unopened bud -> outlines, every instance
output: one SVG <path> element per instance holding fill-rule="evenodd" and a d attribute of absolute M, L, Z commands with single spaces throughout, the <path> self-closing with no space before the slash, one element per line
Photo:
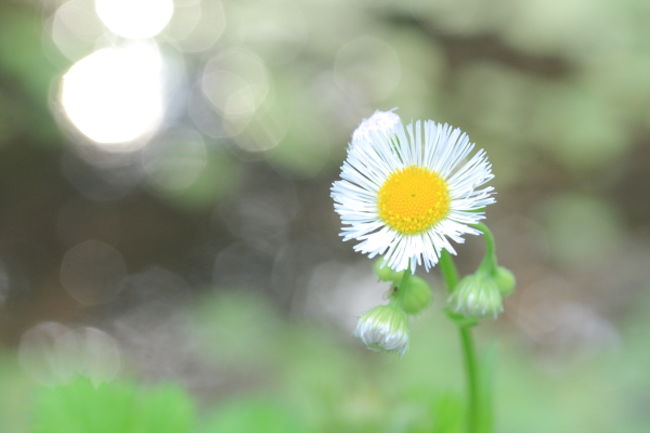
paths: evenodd
<path fill-rule="evenodd" d="M 432 300 L 432 292 L 430 287 L 425 280 L 415 275 L 410 275 L 397 289 L 396 287 L 394 297 L 405 312 L 409 314 L 417 314 L 429 306 Z"/>
<path fill-rule="evenodd" d="M 380 280 L 386 282 L 392 282 L 396 283 L 400 282 L 402 278 L 405 271 L 397 272 L 387 266 L 383 258 L 380 258 L 375 261 L 373 268 L 375 273 Z"/>
<path fill-rule="evenodd" d="M 396 131 L 397 128 L 401 121 L 400 117 L 394 112 L 395 108 L 388 111 L 377 110 L 369 117 L 363 120 L 361 123 L 353 133 L 352 138 L 352 145 L 356 145 L 362 143 L 367 143 L 371 141 L 373 131 L 385 134 L 390 134 Z"/>
<path fill-rule="evenodd" d="M 381 351 L 396 352 L 402 355 L 408 350 L 409 334 L 408 318 L 406 313 L 400 308 L 394 305 L 382 305 L 374 308 L 364 314 L 359 318 L 355 332 L 355 335 L 360 338 L 369 349 L 376 351 Z"/>
<path fill-rule="evenodd" d="M 499 313 L 503 311 L 502 297 L 499 288 L 493 279 L 486 272 L 480 272 L 464 277 L 458 284 L 455 290 L 448 298 L 448 302 L 453 310 L 466 316 L 473 317 L 486 316 L 490 315 L 496 317 Z"/>

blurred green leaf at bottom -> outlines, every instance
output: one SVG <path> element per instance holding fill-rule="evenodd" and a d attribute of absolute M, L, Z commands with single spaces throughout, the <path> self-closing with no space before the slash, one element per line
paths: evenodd
<path fill-rule="evenodd" d="M 213 414 L 200 433 L 250 433 L 254 432 L 275 433 L 304 433 L 310 430 L 304 426 L 299 413 L 294 412 L 287 406 L 267 398 L 252 397 L 232 401 L 221 405 Z"/>
<path fill-rule="evenodd" d="M 194 412 L 193 405 L 186 393 L 179 388 L 169 386 L 150 389 L 141 389 L 132 385 L 123 383 L 108 383 L 95 386 L 87 378 L 79 378 L 69 384 L 42 389 L 35 411 L 32 433 L 190 433 L 194 425 Z"/>

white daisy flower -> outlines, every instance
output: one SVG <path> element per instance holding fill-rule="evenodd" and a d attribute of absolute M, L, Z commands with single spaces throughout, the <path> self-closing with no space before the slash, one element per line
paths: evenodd
<path fill-rule="evenodd" d="M 349 145 L 347 157 L 341 168 L 341 179 L 332 183 L 331 194 L 343 226 L 341 235 L 344 241 L 357 240 L 354 250 L 372 257 L 383 254 L 386 265 L 396 271 L 410 269 L 414 273 L 417 266 L 424 266 L 427 270 L 437 264 L 443 249 L 455 254 L 451 241 L 463 244 L 465 234 L 481 234 L 472 225 L 486 217 L 481 209 L 494 202 L 492 186 L 483 186 L 494 177 L 486 153 L 482 149 L 470 156 L 474 147 L 465 133 L 448 125 L 426 120 L 412 122 L 404 127 L 400 122 L 390 129 L 372 128 L 367 130 L 368 139 L 358 146 L 354 141 Z"/>

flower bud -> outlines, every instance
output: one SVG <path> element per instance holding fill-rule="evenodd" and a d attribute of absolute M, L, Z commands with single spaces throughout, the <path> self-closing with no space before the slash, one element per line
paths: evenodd
<path fill-rule="evenodd" d="M 373 132 L 388 134 L 394 133 L 401 121 L 399 115 L 394 112 L 395 108 L 394 109 L 387 111 L 376 110 L 369 118 L 364 119 L 353 133 L 352 138 L 352 145 L 370 142 Z"/>
<path fill-rule="evenodd" d="M 499 288 L 494 279 L 490 277 L 486 272 L 480 272 L 464 277 L 458 284 L 453 293 L 449 296 L 448 301 L 453 310 L 467 316 L 474 317 L 491 315 L 495 317 L 503 310 L 502 297 Z"/>
<path fill-rule="evenodd" d="M 494 275 L 493 278 L 500 291 L 502 298 L 510 294 L 514 291 L 516 284 L 516 280 L 512 272 L 504 267 L 498 266 Z"/>
<path fill-rule="evenodd" d="M 399 307 L 391 304 L 378 306 L 365 313 L 359 318 L 355 332 L 355 335 L 360 338 L 369 349 L 376 351 L 393 351 L 397 352 L 401 355 L 405 354 L 408 349 L 409 337 L 409 330 L 407 314 Z"/>
<path fill-rule="evenodd" d="M 377 276 L 381 281 L 398 283 L 402 278 L 405 271 L 397 272 L 385 265 L 385 262 L 383 258 L 378 258 L 375 262 L 373 266 L 374 271 Z"/>
<path fill-rule="evenodd" d="M 412 275 L 407 278 L 399 287 L 395 289 L 394 298 L 396 301 L 405 312 L 412 315 L 420 312 L 426 308 L 431 303 L 432 297 L 432 292 L 427 282 L 423 279 L 417 276 Z"/>

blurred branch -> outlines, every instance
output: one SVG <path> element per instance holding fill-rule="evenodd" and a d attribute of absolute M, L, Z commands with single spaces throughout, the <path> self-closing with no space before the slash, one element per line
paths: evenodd
<path fill-rule="evenodd" d="M 397 12 L 378 12 L 378 16 L 393 25 L 410 27 L 418 31 L 441 46 L 445 53 L 452 69 L 477 60 L 492 60 L 521 71 L 553 79 L 562 78 L 570 74 L 572 69 L 570 62 L 558 56 L 532 54 L 509 46 L 501 40 L 498 34 L 490 32 L 478 33 L 473 35 L 455 34 L 446 32 L 430 22 L 409 14 Z"/>

